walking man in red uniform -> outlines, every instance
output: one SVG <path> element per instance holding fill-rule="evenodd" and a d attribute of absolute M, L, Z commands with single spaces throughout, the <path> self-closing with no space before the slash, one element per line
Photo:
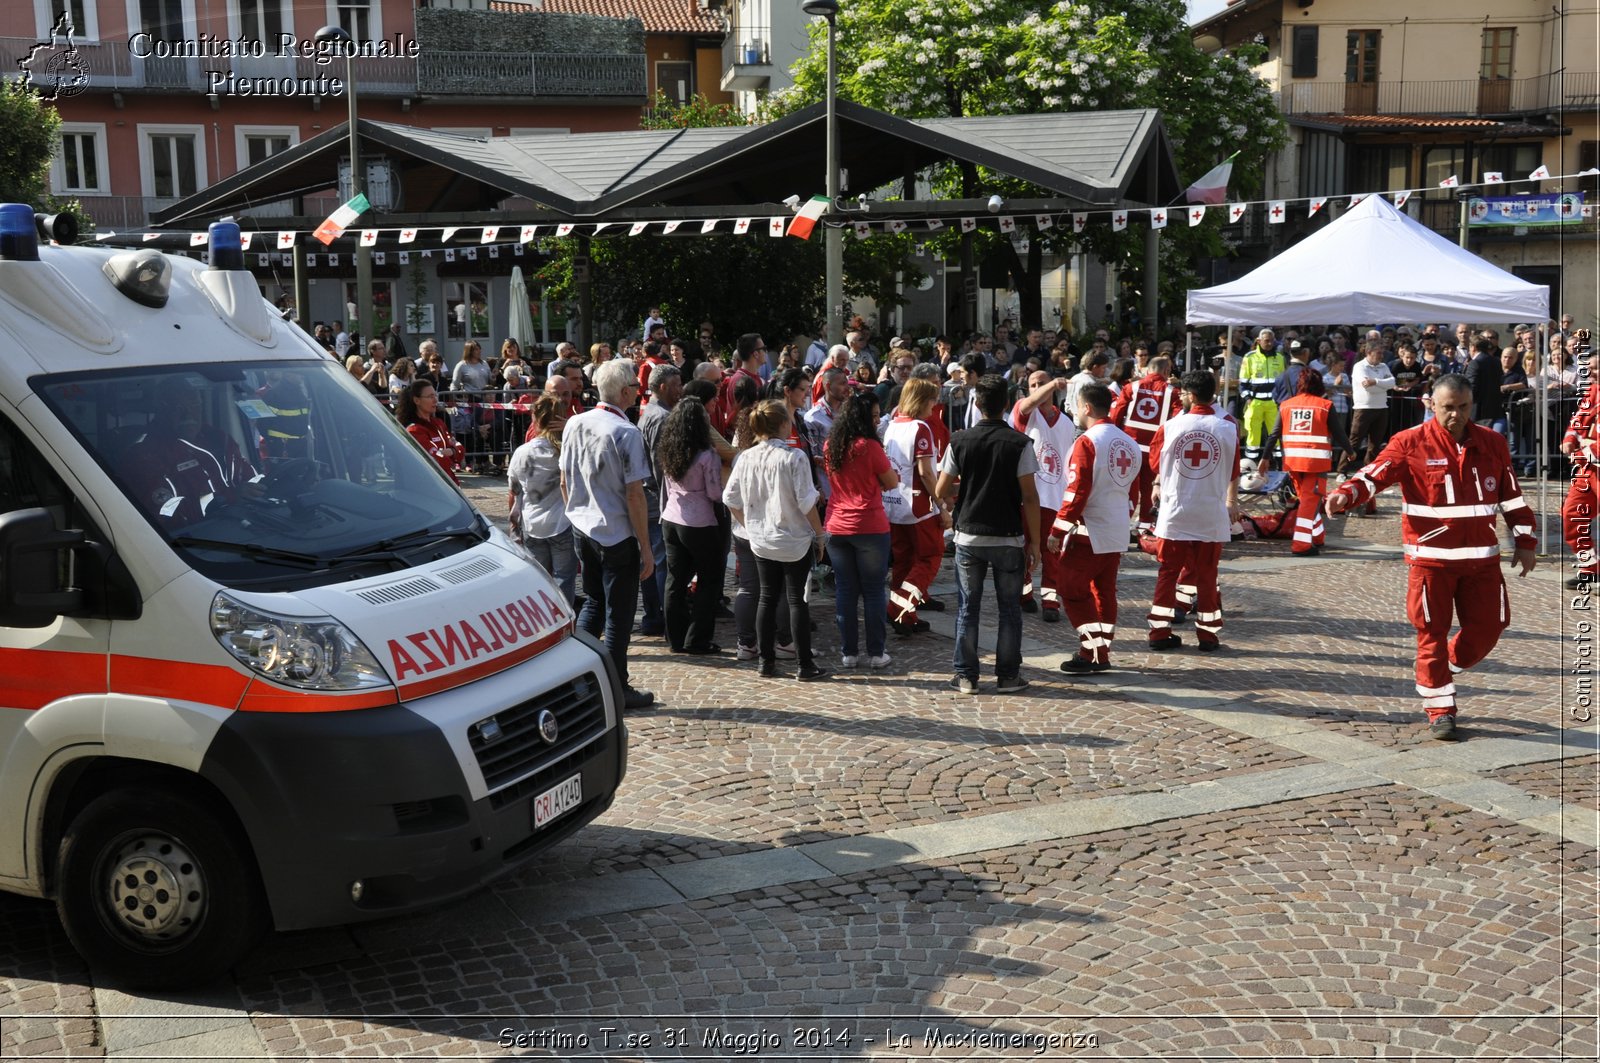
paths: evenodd
<path fill-rule="evenodd" d="M 1376 459 L 1330 494 L 1325 507 L 1331 516 L 1361 504 L 1391 485 L 1401 485 L 1402 537 L 1409 570 L 1407 613 L 1417 633 L 1416 682 L 1433 738 L 1454 739 L 1456 709 L 1454 675 L 1475 665 L 1491 651 L 1510 620 L 1509 601 L 1499 565 L 1500 549 L 1495 513 L 1503 512 L 1517 545 L 1511 563 L 1524 576 L 1535 568 L 1535 517 L 1519 489 L 1506 442 L 1499 434 L 1471 422 L 1472 396 L 1470 384 L 1460 375 L 1443 375 L 1435 381 L 1432 396 L 1433 420 L 1396 434 Z M 1461 628 L 1447 643 L 1453 612 Z"/>
<path fill-rule="evenodd" d="M 1115 400 L 1109 415 L 1111 420 L 1134 438 L 1143 453 L 1151 454 L 1151 442 L 1157 432 L 1180 408 L 1179 388 L 1167 380 L 1172 368 L 1171 358 L 1163 355 L 1150 360 L 1148 373 L 1125 389 Z M 1150 531 L 1154 520 L 1154 487 L 1156 476 L 1153 465 L 1142 463 L 1137 481 L 1138 529 L 1141 534 Z"/>
<path fill-rule="evenodd" d="M 1062 603 L 1068 619 L 1079 633 L 1079 652 L 1059 666 L 1070 674 L 1109 670 L 1109 652 L 1117 618 L 1116 586 L 1121 557 L 1128 547 L 1129 489 L 1143 463 L 1136 441 L 1108 419 L 1113 396 L 1105 384 L 1093 383 L 1080 387 L 1076 395 L 1078 420 L 1085 430 L 1074 443 L 1068 460 L 1063 500 L 1048 536 L 1046 553 L 1060 558 Z"/>
<path fill-rule="evenodd" d="M 1297 394 L 1280 405 L 1279 418 L 1284 467 L 1292 479 L 1299 501 L 1291 553 L 1298 556 L 1313 557 L 1318 555 L 1325 539 L 1322 507 L 1325 495 L 1324 475 L 1332 469 L 1332 442 L 1329 425 L 1332 402 L 1324 397 L 1324 385 L 1321 375 L 1313 370 L 1299 373 Z"/>
<path fill-rule="evenodd" d="M 1067 460 L 1077 434 L 1072 411 L 1063 410 L 1057 403 L 1069 384 L 1068 378 L 1053 378 L 1041 369 L 1028 377 L 1029 392 L 1015 404 L 1011 416 L 1012 427 L 1030 437 L 1039 466 L 1034 476 L 1038 501 L 1037 520 L 1040 542 L 1048 537 L 1063 496 Z M 1061 613 L 1060 585 L 1064 578 L 1060 554 L 1045 551 L 1037 580 L 1043 607 L 1042 620 L 1053 623 L 1059 621 Z M 1033 612 L 1038 607 L 1033 599 L 1034 579 L 1024 583 L 1021 606 L 1024 612 Z"/>
<path fill-rule="evenodd" d="M 1159 427 L 1150 445 L 1147 465 L 1155 471 L 1161 497 L 1155 530 L 1159 569 L 1149 618 L 1149 649 L 1163 651 L 1181 646 L 1181 638 L 1170 630 L 1180 596 L 1192 595 L 1199 650 L 1218 651 L 1222 614 L 1218 574 L 1222 545 L 1230 541 L 1232 523 L 1238 519 L 1237 484 L 1239 473 L 1238 427 L 1232 418 L 1211 407 L 1217 381 L 1208 370 L 1185 372 L 1179 385 L 1186 410 Z"/>

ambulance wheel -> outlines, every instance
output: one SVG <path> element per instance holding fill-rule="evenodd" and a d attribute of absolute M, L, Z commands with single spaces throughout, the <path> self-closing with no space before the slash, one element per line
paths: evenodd
<path fill-rule="evenodd" d="M 247 954 L 267 927 L 266 910 L 253 859 L 237 828 L 190 795 L 124 788 L 107 793 L 89 803 L 69 824 L 59 849 L 57 906 L 64 928 L 75 949 L 97 970 L 128 986 L 160 988 L 201 984 L 222 975 Z"/>

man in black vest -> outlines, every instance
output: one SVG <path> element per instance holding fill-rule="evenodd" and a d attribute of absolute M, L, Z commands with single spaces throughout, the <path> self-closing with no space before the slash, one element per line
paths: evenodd
<path fill-rule="evenodd" d="M 1014 693 L 1025 689 L 1029 683 L 1021 677 L 1021 588 L 1039 563 L 1039 521 L 1022 516 L 1037 512 L 1038 502 L 1034 479 L 1038 464 L 1030 439 L 1003 422 L 1009 393 L 1005 379 L 993 374 L 983 377 L 972 390 L 982 419 L 975 425 L 955 434 L 940 466 L 935 494 L 940 503 L 954 509 L 958 605 L 952 688 L 964 694 L 977 694 L 979 669 L 977 637 L 983 584 L 987 571 L 993 569 L 998 615 L 996 661 L 997 693 Z"/>

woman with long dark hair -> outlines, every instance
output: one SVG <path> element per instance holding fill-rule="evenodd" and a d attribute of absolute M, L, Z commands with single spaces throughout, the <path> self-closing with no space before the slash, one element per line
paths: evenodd
<path fill-rule="evenodd" d="M 397 420 L 425 451 L 431 454 L 450 478 L 459 484 L 455 470 L 463 457 L 463 448 L 455 439 L 444 419 L 439 415 L 437 390 L 431 380 L 419 378 L 406 388 L 399 399 L 396 411 Z"/>
<path fill-rule="evenodd" d="M 877 437 L 878 403 L 872 391 L 862 391 L 851 396 L 837 413 L 823 450 L 831 488 L 827 509 L 828 553 L 834 569 L 836 618 L 841 638 L 841 666 L 851 668 L 859 663 L 857 604 L 864 603 L 866 622 L 866 664 L 875 670 L 887 666 L 891 659 L 886 650 L 886 581 L 890 556 L 890 528 L 881 493 L 901 483 Z"/>
<path fill-rule="evenodd" d="M 758 404 L 750 413 L 748 424 L 756 445 L 740 454 L 724 492 L 724 501 L 735 521 L 742 525 L 757 564 L 761 590 L 756 623 L 762 676 L 776 676 L 776 618 L 779 596 L 787 596 L 792 634 L 800 666 L 796 678 L 803 681 L 825 678 L 829 673 L 817 665 L 812 654 L 807 606 L 805 598 L 812 560 L 821 554 L 822 527 L 817 512 L 818 493 L 802 455 L 787 444 L 792 420 L 784 403 L 770 400 Z"/>
<path fill-rule="evenodd" d="M 721 654 L 721 647 L 712 641 L 717 609 L 722 597 L 726 555 L 715 507 L 722 499 L 722 463 L 712 443 L 710 418 L 700 400 L 684 397 L 674 407 L 662 427 L 657 451 L 663 482 L 661 517 L 667 568 L 664 614 L 666 634 L 671 650 L 700 656 Z M 696 581 L 695 594 L 689 595 L 690 580 Z"/>

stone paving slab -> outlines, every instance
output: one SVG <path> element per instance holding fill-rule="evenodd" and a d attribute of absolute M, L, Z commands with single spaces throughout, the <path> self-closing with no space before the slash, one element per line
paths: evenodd
<path fill-rule="evenodd" d="M 1600 812 L 1600 757 L 1591 756 L 1562 761 L 1512 767 L 1496 773 L 1498 779 L 1529 792 L 1557 799 L 1570 806 Z"/>

